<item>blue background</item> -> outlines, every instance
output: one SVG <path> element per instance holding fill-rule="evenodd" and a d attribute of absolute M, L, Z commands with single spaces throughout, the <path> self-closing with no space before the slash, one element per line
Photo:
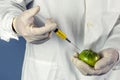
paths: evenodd
<path fill-rule="evenodd" d="M 10 40 L 10 42 L 6 42 L 2 40 L 0 40 L 0 80 L 20 80 L 21 78 L 21 74 L 23 61 L 24 57 L 25 47 L 25 40 L 23 38 L 19 38 L 19 41 L 15 40 Z"/>

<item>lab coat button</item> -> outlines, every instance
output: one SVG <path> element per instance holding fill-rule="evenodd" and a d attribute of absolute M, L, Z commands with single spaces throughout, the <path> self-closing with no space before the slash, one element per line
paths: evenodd
<path fill-rule="evenodd" d="M 89 22 L 87 22 L 87 27 L 93 27 L 93 23 Z"/>

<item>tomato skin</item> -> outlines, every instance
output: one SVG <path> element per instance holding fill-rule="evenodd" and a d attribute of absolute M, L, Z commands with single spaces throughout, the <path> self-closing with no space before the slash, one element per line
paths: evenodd
<path fill-rule="evenodd" d="M 92 67 L 94 67 L 95 63 L 100 59 L 100 56 L 95 52 L 91 50 L 84 50 L 79 54 L 78 58 L 86 63 Z"/>

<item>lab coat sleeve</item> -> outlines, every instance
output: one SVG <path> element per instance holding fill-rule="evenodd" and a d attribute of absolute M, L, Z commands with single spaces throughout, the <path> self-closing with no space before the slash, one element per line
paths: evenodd
<path fill-rule="evenodd" d="M 26 10 L 26 6 L 33 0 L 0 0 L 0 39 L 7 41 L 9 41 L 11 38 L 19 40 L 18 39 L 17 33 L 16 35 L 12 28 L 12 21 L 14 17 L 20 14 L 25 10 Z"/>
<path fill-rule="evenodd" d="M 116 65 L 118 65 L 116 66 L 120 68 L 120 16 L 117 21 L 116 22 L 116 23 L 113 28 L 106 41 L 104 45 L 103 49 L 109 48 L 113 48 L 117 50 L 119 53 L 119 59 Z"/>

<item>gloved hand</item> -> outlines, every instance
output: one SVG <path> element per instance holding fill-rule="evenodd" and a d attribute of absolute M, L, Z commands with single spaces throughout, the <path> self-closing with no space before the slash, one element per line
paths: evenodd
<path fill-rule="evenodd" d="M 101 75 L 107 73 L 109 71 L 110 71 L 117 61 L 119 57 L 118 58 L 119 54 L 116 50 L 112 48 L 107 48 L 109 49 L 106 49 L 100 52 L 99 54 L 101 57 L 102 58 L 98 61 L 96 63 L 94 67 L 90 67 L 89 65 L 78 59 L 78 53 L 75 53 L 72 58 L 71 61 L 72 59 L 72 61 L 81 73 L 85 75 Z"/>
<path fill-rule="evenodd" d="M 52 31 L 56 28 L 57 24 L 53 21 L 51 19 L 47 19 L 45 25 L 46 26 L 38 26 L 34 24 L 34 16 L 39 12 L 40 8 L 38 5 L 37 7 L 35 7 L 25 11 L 20 15 L 16 16 L 13 20 L 13 27 L 17 33 L 19 35 L 23 36 L 26 40 L 28 42 L 35 43 L 37 44 L 45 41 L 49 39 L 50 37 L 51 31 Z"/>

